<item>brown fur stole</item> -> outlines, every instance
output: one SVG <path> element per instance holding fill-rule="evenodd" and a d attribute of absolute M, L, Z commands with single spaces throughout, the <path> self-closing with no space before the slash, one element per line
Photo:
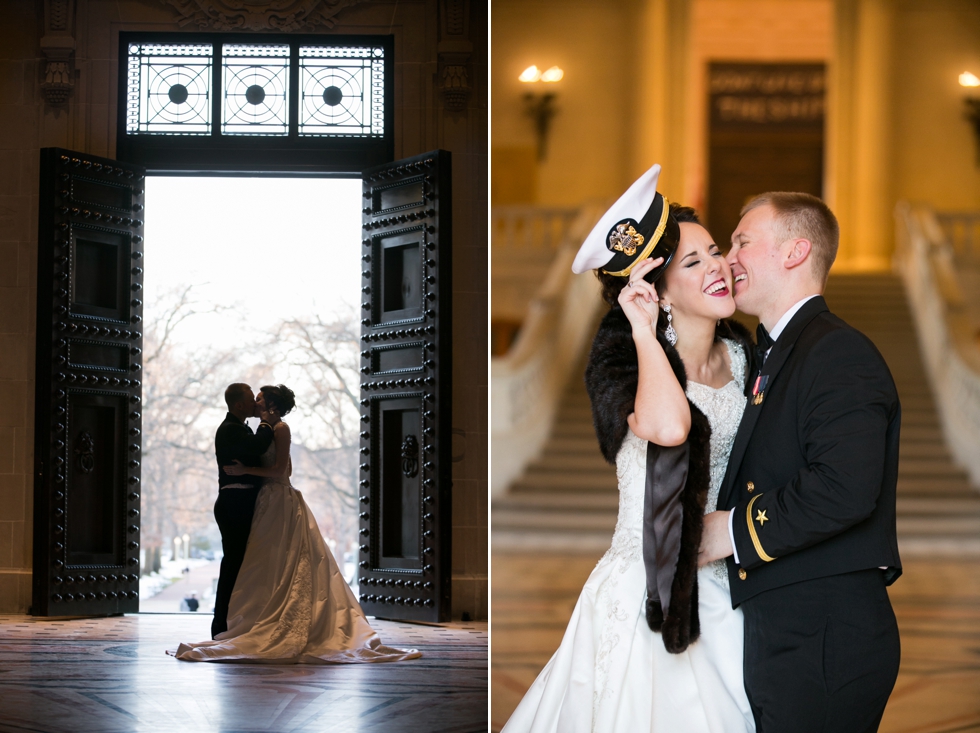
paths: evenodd
<path fill-rule="evenodd" d="M 648 444 L 648 473 L 661 457 L 671 460 L 670 451 L 685 451 L 688 465 L 674 475 L 680 481 L 673 506 L 667 508 L 679 517 L 680 540 L 674 567 L 660 567 L 659 574 L 674 577 L 669 583 L 669 603 L 665 615 L 657 589 L 658 569 L 651 560 L 655 553 L 646 539 L 655 535 L 650 524 L 650 507 L 645 505 L 644 556 L 648 579 L 647 621 L 652 629 L 662 633 L 665 649 L 678 654 L 698 638 L 700 631 L 698 614 L 697 561 L 703 526 L 703 518 L 710 477 L 710 425 L 705 415 L 689 401 L 693 421 L 686 443 L 674 449 Z M 637 357 L 630 324 L 621 308 L 616 306 L 604 317 L 593 343 L 585 375 L 586 387 L 591 401 L 595 429 L 603 456 L 613 465 L 628 430 L 627 417 L 633 411 L 638 379 Z M 755 370 L 755 345 L 747 329 L 734 320 L 719 321 L 715 337 L 733 339 L 741 345 L 747 356 L 745 394 L 749 393 Z M 682 389 L 687 387 L 686 372 L 677 351 L 658 333 L 658 337 Z M 647 491 L 646 505 L 651 494 Z"/>

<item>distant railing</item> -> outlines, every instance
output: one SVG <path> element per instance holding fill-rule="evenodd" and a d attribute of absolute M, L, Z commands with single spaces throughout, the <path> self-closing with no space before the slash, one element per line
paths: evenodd
<path fill-rule="evenodd" d="M 942 229 L 947 241 L 957 256 L 980 262 L 980 212 L 962 212 L 948 213 L 934 213 L 935 217 Z"/>
<path fill-rule="evenodd" d="M 573 367 L 578 363 L 602 305 L 597 280 L 591 272 L 573 276 L 571 265 L 578 247 L 605 209 L 605 205 L 588 205 L 569 214 L 569 210 L 524 208 L 523 219 L 515 216 L 515 206 L 500 221 L 506 221 L 512 232 L 537 233 L 521 245 L 506 246 L 555 247 L 555 252 L 545 278 L 528 306 L 526 316 L 516 341 L 506 356 L 491 360 L 491 488 L 493 495 L 500 495 L 521 474 L 529 461 L 539 454 L 550 432 L 559 400 Z M 560 242 L 538 235 L 565 221 L 564 233 Z"/>
<path fill-rule="evenodd" d="M 539 207 L 527 205 L 495 206 L 491 212 L 491 241 L 494 250 L 556 250 L 564 241 L 569 227 L 579 213 L 579 208 L 557 207 Z"/>
<path fill-rule="evenodd" d="M 956 262 L 972 261 L 980 264 L 980 212 L 936 214 L 930 207 L 900 202 L 895 209 L 896 225 L 896 263 L 903 277 L 910 300 L 920 348 L 938 405 L 945 436 L 955 458 L 967 469 L 974 485 L 980 487 L 980 384 L 980 349 L 977 342 L 977 324 L 971 321 L 970 304 L 961 287 Z M 969 298 L 980 299 L 980 294 L 972 293 Z"/>

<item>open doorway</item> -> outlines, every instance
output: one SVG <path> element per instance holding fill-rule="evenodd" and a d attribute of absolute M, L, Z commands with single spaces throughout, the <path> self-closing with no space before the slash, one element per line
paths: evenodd
<path fill-rule="evenodd" d="M 217 492 L 213 437 L 226 412 L 222 395 L 228 383 L 246 381 L 257 392 L 262 385 L 285 383 L 296 392 L 297 407 L 287 418 L 293 433 L 293 485 L 302 492 L 348 581 L 356 584 L 358 497 L 361 182 L 359 178 L 147 176 L 147 198 L 143 322 L 143 422 L 140 611 L 211 611 L 222 546 L 212 511 Z"/>
<path fill-rule="evenodd" d="M 33 609 L 39 615 L 129 613 L 139 610 L 140 560 L 146 561 L 141 534 L 144 384 L 145 218 L 152 207 L 143 166 L 47 147 L 41 157 L 35 393 L 35 452 Z M 360 305 L 356 363 L 358 376 L 358 583 L 371 589 L 359 599 L 368 615 L 431 621 L 447 620 L 451 614 L 452 248 L 451 155 L 446 151 L 434 151 L 360 171 Z M 326 442 L 309 450 L 315 468 L 304 475 L 313 480 L 336 474 L 323 466 L 349 454 L 335 442 L 350 434 L 347 406 L 353 402 L 346 378 L 354 366 L 317 361 L 323 355 L 350 355 L 353 341 L 342 327 L 321 318 L 305 329 L 293 318 L 259 342 L 269 348 L 249 382 L 275 380 L 275 364 L 297 369 L 294 378 L 323 393 L 311 403 L 320 407 L 335 399 L 338 412 L 321 420 Z M 206 345 L 193 353 L 206 367 L 199 372 L 220 385 L 207 390 L 200 378 L 187 380 L 187 389 L 174 390 L 176 404 L 190 407 L 185 395 L 198 393 L 200 410 L 211 409 L 224 385 L 241 377 L 215 378 L 223 361 L 214 357 L 229 329 L 211 323 Z M 249 222 L 248 234 L 231 237 L 234 257 L 255 256 L 242 247 L 262 218 L 259 202 L 234 216 L 207 189 L 194 198 L 206 202 L 214 217 Z M 286 248 L 276 243 L 308 238 L 316 247 L 323 224 L 311 234 L 284 229 L 261 240 L 257 251 L 279 264 Z M 193 253 L 177 260 L 181 276 L 228 234 L 221 228 L 218 235 L 191 241 Z M 171 239 L 185 243 L 199 228 L 181 208 L 161 208 L 179 222 Z M 291 269 L 311 273 L 317 288 L 336 264 L 329 258 L 320 272 L 305 260 Z M 282 299 L 294 285 L 288 276 L 271 283 L 268 298 Z M 172 427 L 181 440 L 194 422 L 192 415 L 180 414 Z M 204 314 L 210 318 L 245 309 L 238 299 Z M 297 218 L 296 201 L 289 199 L 272 216 Z M 289 359 L 277 360 L 275 348 L 293 340 Z M 305 202 L 325 222 L 321 199 Z M 255 338 L 250 330 L 230 339 L 232 345 Z M 191 442 L 203 457 L 211 438 Z M 170 463 L 156 484 L 173 483 Z M 242 280 L 265 275 L 253 267 Z M 221 258 L 206 274 L 225 265 Z M 257 196 L 264 206 L 270 194 Z"/>
<path fill-rule="evenodd" d="M 739 221 L 741 208 L 756 195 L 769 191 L 799 191 L 821 197 L 823 193 L 824 135 L 826 73 L 824 63 L 750 63 L 714 62 L 709 65 L 709 91 L 710 95 L 708 196 L 706 222 L 718 242 L 728 242 Z"/>

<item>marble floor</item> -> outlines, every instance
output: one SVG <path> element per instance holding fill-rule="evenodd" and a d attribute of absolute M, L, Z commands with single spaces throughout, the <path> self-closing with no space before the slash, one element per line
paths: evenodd
<path fill-rule="evenodd" d="M 913 559 L 904 563 L 904 575 L 889 589 L 900 627 L 902 646 L 902 662 L 899 677 L 882 721 L 881 733 L 957 733 L 980 732 L 980 560 L 963 561 L 952 559 Z M 558 645 L 582 586 L 600 555 L 536 555 L 494 553 L 492 579 L 491 730 L 498 732 Z"/>
<path fill-rule="evenodd" d="M 399 663 L 315 666 L 274 666 L 178 662 L 164 653 L 181 641 L 208 639 L 210 615 L 137 614 L 104 619 L 40 619 L 27 616 L 0 616 L 0 733 L 138 733 L 219 731 L 223 733 L 268 732 L 367 732 L 434 731 L 467 733 L 487 730 L 488 682 L 488 623 L 454 623 L 436 626 L 374 620 L 373 625 L 386 645 L 420 648 L 423 658 Z"/>

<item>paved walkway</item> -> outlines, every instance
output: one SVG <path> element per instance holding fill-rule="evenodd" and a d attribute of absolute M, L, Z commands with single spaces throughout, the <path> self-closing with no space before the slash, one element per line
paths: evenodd
<path fill-rule="evenodd" d="M 220 561 L 215 561 L 207 564 L 191 568 L 189 572 L 184 574 L 182 578 L 150 598 L 140 600 L 140 611 L 145 612 L 168 613 L 180 612 L 181 601 L 193 591 L 199 600 L 206 599 L 200 606 L 198 612 L 210 614 L 213 610 L 213 594 L 211 590 L 219 575 Z"/>

